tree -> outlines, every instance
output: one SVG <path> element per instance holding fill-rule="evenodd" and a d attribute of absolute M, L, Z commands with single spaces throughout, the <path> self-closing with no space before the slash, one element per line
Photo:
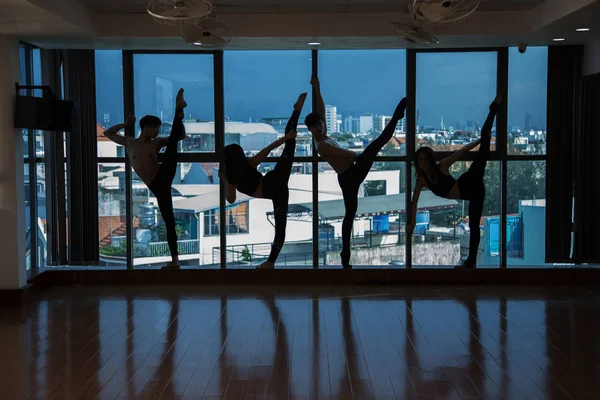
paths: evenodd
<path fill-rule="evenodd" d="M 524 200 L 541 199 L 545 198 L 545 165 L 544 161 L 514 161 L 508 162 L 507 181 L 507 214 L 517 214 L 519 211 L 519 201 Z M 500 162 L 496 161 L 491 161 L 487 163 L 486 172 L 484 179 L 486 190 L 486 197 L 484 205 L 483 215 L 500 215 L 501 207 L 501 193 Z M 471 162 L 456 162 L 451 169 L 451 174 L 458 179 L 462 173 L 466 172 Z"/>

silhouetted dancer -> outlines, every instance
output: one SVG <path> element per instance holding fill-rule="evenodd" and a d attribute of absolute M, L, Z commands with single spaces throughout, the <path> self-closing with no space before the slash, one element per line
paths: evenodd
<path fill-rule="evenodd" d="M 288 184 L 292 169 L 297 134 L 296 129 L 301 110 L 306 99 L 307 93 L 302 93 L 294 105 L 294 110 L 285 129 L 285 136 L 272 143 L 251 158 L 247 158 L 241 146 L 234 144 L 229 145 L 224 148 L 224 161 L 219 171 L 219 176 L 226 184 L 226 199 L 232 205 L 236 199 L 236 190 L 255 198 L 263 198 L 272 200 L 275 219 L 275 236 L 268 260 L 256 267 L 259 269 L 272 269 L 285 241 L 289 195 Z M 274 169 L 263 176 L 256 168 L 267 158 L 271 151 L 285 143 L 282 154 Z"/>
<path fill-rule="evenodd" d="M 167 239 L 172 261 L 162 269 L 180 269 L 180 264 L 178 255 L 176 230 L 171 191 L 171 186 L 177 170 L 177 162 L 178 142 L 186 137 L 185 128 L 183 122 L 184 114 L 183 110 L 187 105 L 183 97 L 184 89 L 179 89 L 176 99 L 176 109 L 171 131 L 168 138 L 157 138 L 162 121 L 157 117 L 150 115 L 144 116 L 140 121 L 141 134 L 137 139 L 122 136 L 118 134 L 120 130 L 135 123 L 136 119 L 131 113 L 127 118 L 124 124 L 118 124 L 104 131 L 104 135 L 114 142 L 125 147 L 132 166 L 139 178 L 143 181 L 156 197 L 161 214 L 166 227 Z M 162 147 L 166 147 L 162 163 L 158 163 L 158 154 Z"/>
<path fill-rule="evenodd" d="M 351 252 L 350 247 L 350 237 L 358 206 L 358 191 L 370 170 L 377 154 L 392 138 L 397 124 L 404 116 L 406 105 L 406 98 L 401 99 L 390 121 L 380 135 L 370 143 L 364 151 L 360 154 L 350 151 L 341 148 L 331 137 L 327 136 L 327 129 L 324 122 L 325 114 L 325 105 L 321 94 L 319 81 L 316 77 L 312 77 L 311 81 L 317 97 L 317 111 L 308 115 L 305 120 L 305 124 L 313 136 L 318 153 L 325 159 L 338 174 L 338 179 L 342 192 L 345 208 L 345 214 L 342 224 L 342 250 L 340 254 L 343 268 L 352 268 L 350 261 Z"/>
<path fill-rule="evenodd" d="M 405 226 L 407 235 L 411 235 L 414 231 L 418 200 L 421 190 L 425 187 L 438 196 L 443 198 L 469 200 L 469 222 L 470 232 L 469 255 L 465 262 L 456 268 L 476 268 L 477 254 L 480 241 L 480 232 L 479 225 L 482 214 L 485 195 L 484 175 L 490 152 L 491 132 L 494 119 L 501 106 L 501 97 L 499 94 L 489 106 L 489 113 L 481 131 L 481 137 L 476 141 L 465 146 L 437 164 L 434 150 L 428 147 L 422 147 L 417 150 L 415 166 L 417 179 L 416 185 L 411 203 L 411 222 Z M 452 165 L 477 145 L 480 146 L 474 160 L 469 169 L 456 180 L 451 176 L 449 170 Z"/>

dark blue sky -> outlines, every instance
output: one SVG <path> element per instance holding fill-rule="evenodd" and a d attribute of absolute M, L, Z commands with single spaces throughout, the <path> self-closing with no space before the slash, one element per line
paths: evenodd
<path fill-rule="evenodd" d="M 232 120 L 244 121 L 255 120 L 261 117 L 278 117 L 290 115 L 293 102 L 301 91 L 310 91 L 311 53 L 307 51 L 227 51 L 224 55 L 225 113 Z M 496 53 L 420 53 L 417 57 L 417 105 L 420 112 L 420 124 L 438 126 L 443 115 L 446 126 L 453 126 L 459 121 L 475 120 L 481 125 L 487 114 L 487 108 L 496 93 Z M 342 115 L 369 113 L 390 115 L 398 102 L 405 94 L 406 74 L 405 70 L 406 52 L 402 50 L 333 50 L 319 52 L 319 72 L 325 103 L 335 105 Z M 149 113 L 156 114 L 161 109 L 165 110 L 164 118 L 172 119 L 172 98 L 179 87 L 185 87 L 189 106 L 186 114 L 205 120 L 212 120 L 214 112 L 213 65 L 211 55 L 143 55 L 134 56 L 134 76 L 136 111 L 137 116 Z M 524 126 L 526 112 L 530 113 L 534 125 L 545 129 L 547 68 L 547 47 L 530 47 L 524 55 L 513 49 L 509 50 L 509 126 Z M 111 114 L 111 124 L 123 121 L 121 51 L 96 51 L 98 119 L 101 123 L 104 111 Z M 156 77 L 162 78 L 171 97 L 157 93 Z M 310 95 L 303 113 L 310 112 Z"/>

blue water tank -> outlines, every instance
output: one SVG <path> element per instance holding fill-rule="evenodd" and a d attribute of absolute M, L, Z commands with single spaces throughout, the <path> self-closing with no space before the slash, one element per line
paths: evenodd
<path fill-rule="evenodd" d="M 429 211 L 419 211 L 416 215 L 416 222 L 415 226 L 414 233 L 419 234 L 425 234 L 429 227 L 430 219 L 430 215 Z"/>
<path fill-rule="evenodd" d="M 373 217 L 373 231 L 377 232 L 388 233 L 389 231 L 389 215 L 378 215 Z"/>
<path fill-rule="evenodd" d="M 154 227 L 157 223 L 156 215 L 157 217 L 156 208 L 153 204 L 147 203 L 149 204 L 139 204 L 139 223 L 140 227 L 149 228 Z"/>

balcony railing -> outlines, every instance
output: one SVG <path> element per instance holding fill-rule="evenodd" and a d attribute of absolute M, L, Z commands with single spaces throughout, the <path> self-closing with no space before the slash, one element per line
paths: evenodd
<path fill-rule="evenodd" d="M 271 250 L 271 243 L 256 243 L 254 244 L 230 245 L 225 248 L 226 263 L 242 263 L 257 264 L 266 260 Z M 406 233 L 397 231 L 384 234 L 367 232 L 363 235 L 353 235 L 351 245 L 353 249 L 378 247 L 377 248 L 398 246 L 404 244 L 406 240 Z M 299 264 L 312 265 L 312 241 L 303 241 L 287 241 L 278 258 L 278 264 L 285 265 L 289 263 L 294 265 Z M 331 252 L 339 252 L 342 248 L 342 237 L 336 237 L 321 237 L 319 241 L 319 257 Z M 415 243 L 459 242 L 457 238 L 434 233 L 414 236 Z M 215 265 L 220 263 L 220 247 L 212 247 L 212 261 Z M 383 240 L 384 236 L 394 238 L 394 240 Z"/>
<path fill-rule="evenodd" d="M 178 251 L 179 255 L 183 255 L 200 254 L 200 245 L 199 240 L 178 240 Z M 163 257 L 170 256 L 170 251 L 168 246 L 168 242 L 154 242 L 149 244 L 147 250 L 147 256 L 152 257 Z"/>

